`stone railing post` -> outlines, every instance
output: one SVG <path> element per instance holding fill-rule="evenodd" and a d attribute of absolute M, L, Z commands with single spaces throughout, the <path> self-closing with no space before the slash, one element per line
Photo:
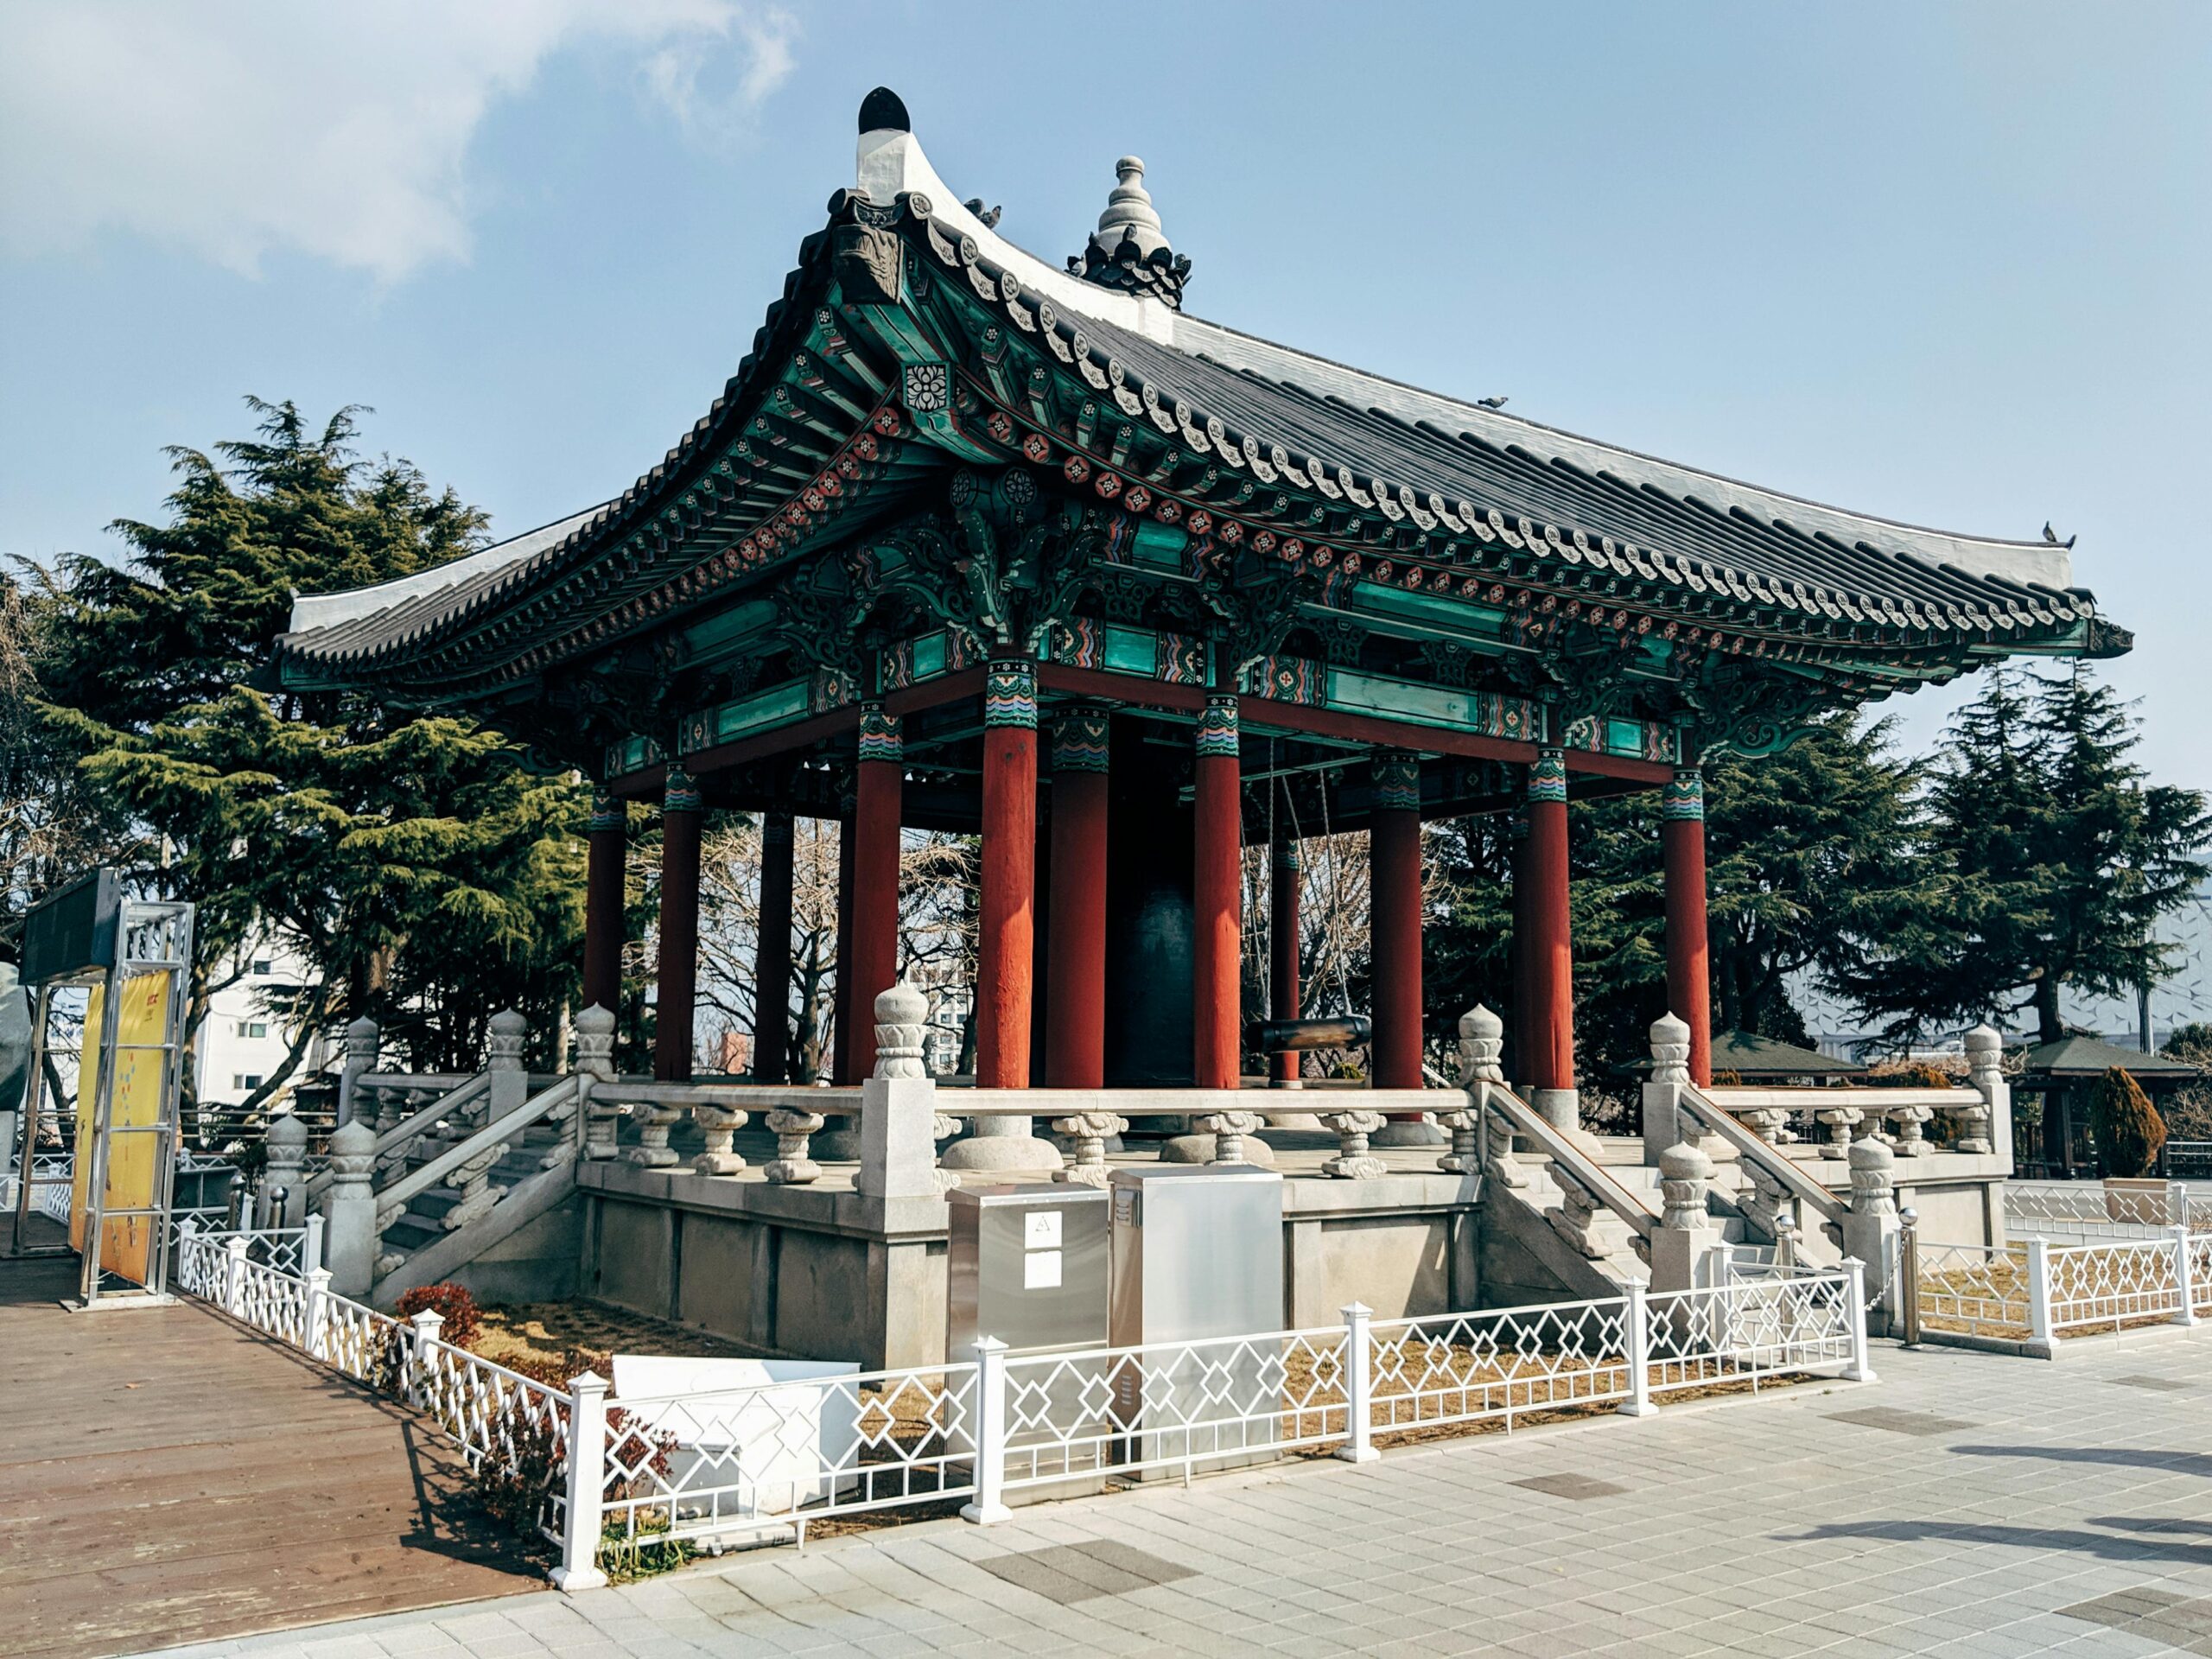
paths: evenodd
<path fill-rule="evenodd" d="M 523 1061 L 528 1024 L 523 1014 L 511 1008 L 493 1014 L 488 1021 L 486 1067 L 488 1074 L 486 1122 L 492 1122 L 523 1105 L 529 1096 L 529 1077 Z"/>
<path fill-rule="evenodd" d="M 1459 1026 L 1468 1065 L 1461 1084 L 1469 1096 L 1469 1111 L 1477 1121 L 1482 1145 L 1481 1166 L 1490 1179 L 1508 1188 L 1522 1188 L 1529 1185 L 1529 1176 L 1513 1157 L 1514 1132 L 1503 1114 L 1490 1110 L 1489 1089 L 1504 1086 L 1498 1053 L 1502 1051 L 1503 1025 L 1497 1014 L 1480 1005 L 1462 1016 Z M 1456 1133 L 1452 1157 L 1460 1155 Z"/>
<path fill-rule="evenodd" d="M 348 1298 L 365 1298 L 372 1287 L 378 1243 L 377 1201 L 372 1183 L 376 1135 L 365 1122 L 357 1119 L 341 1125 L 330 1139 L 328 1151 L 332 1183 L 326 1200 L 324 1239 L 334 1290 Z"/>
<path fill-rule="evenodd" d="M 1722 1233 L 1708 1212 L 1708 1192 L 1715 1168 L 1712 1160 L 1698 1147 L 1684 1140 L 1664 1150 L 1658 1157 L 1663 1209 L 1649 1243 L 1650 1289 L 1662 1292 L 1681 1292 L 1703 1287 L 1712 1277 L 1710 1258 L 1722 1243 Z"/>
<path fill-rule="evenodd" d="M 305 1125 L 296 1115 L 289 1113 L 275 1117 L 269 1125 L 264 1141 L 267 1160 L 257 1202 L 262 1228 L 282 1230 L 299 1225 L 306 1205 L 306 1179 L 304 1166 L 308 1134 Z"/>
<path fill-rule="evenodd" d="M 935 1197 L 957 1182 L 957 1177 L 936 1168 L 936 1138 L 940 1120 L 936 1109 L 936 1088 L 924 1061 L 928 1004 L 925 994 L 903 981 L 878 995 L 874 1006 L 876 1061 L 873 1075 L 863 1081 L 860 1127 L 860 1156 L 855 1189 L 866 1198 L 894 1198 Z M 819 1173 L 807 1159 L 804 1138 L 798 1144 L 798 1159 L 808 1171 Z"/>
<path fill-rule="evenodd" d="M 1385 1162 L 1370 1153 L 1370 1139 L 1387 1122 L 1385 1115 L 1376 1111 L 1351 1109 L 1317 1114 L 1319 1122 L 1339 1136 L 1338 1152 L 1323 1161 L 1322 1173 L 1335 1179 L 1376 1179 L 1388 1172 Z"/>
<path fill-rule="evenodd" d="M 704 1134 L 705 1147 L 691 1160 L 694 1172 L 703 1175 L 735 1176 L 747 1167 L 746 1160 L 733 1149 L 734 1133 L 747 1122 L 748 1115 L 741 1109 L 720 1105 L 702 1103 L 692 1107 L 692 1115 Z"/>
<path fill-rule="evenodd" d="M 1483 1103 L 1480 1096 L 1484 1084 L 1502 1083 L 1503 1023 L 1497 1015 L 1480 1005 L 1463 1014 L 1459 1022 L 1461 1068 L 1460 1085 L 1469 1096 L 1464 1107 L 1442 1115 L 1440 1123 L 1451 1132 L 1451 1147 L 1438 1160 L 1439 1170 L 1464 1175 L 1478 1173 L 1482 1167 Z"/>
<path fill-rule="evenodd" d="M 615 1017 L 610 1010 L 594 1005 L 575 1017 L 575 1067 L 582 1095 L 575 1117 L 583 1159 L 605 1162 L 616 1157 L 619 1106 L 599 1099 L 598 1088 L 613 1078 L 613 1053 Z"/>
<path fill-rule="evenodd" d="M 1889 1146 L 1872 1136 L 1853 1141 L 1848 1147 L 1852 1194 L 1850 1208 L 1843 1221 L 1844 1254 L 1864 1263 L 1866 1301 L 1878 1327 L 1886 1331 L 1890 1310 L 1887 1293 L 1895 1273 L 1900 1224 L 1894 1192 L 1894 1154 Z"/>
<path fill-rule="evenodd" d="M 2010 1162 L 2013 1148 L 2009 1085 L 2003 1075 L 2001 1037 L 1986 1024 L 1976 1026 L 1965 1033 L 1964 1043 L 1969 1070 L 1969 1084 L 1983 1097 L 1980 1113 L 1961 1112 L 1956 1148 L 1961 1153 L 1999 1154 Z"/>
<path fill-rule="evenodd" d="M 357 1109 L 358 1080 L 361 1075 L 376 1069 L 379 1044 L 379 1027 L 374 1020 L 364 1015 L 347 1024 L 344 1035 L 344 1058 L 340 1076 L 336 1121 L 339 1126 L 351 1121 Z"/>
<path fill-rule="evenodd" d="M 1821 1157 L 1829 1160 L 1843 1160 L 1848 1156 L 1854 1127 L 1861 1122 L 1862 1114 L 1859 1109 L 1849 1107 L 1823 1107 L 1815 1109 L 1815 1119 L 1827 1131 L 1827 1138 L 1820 1148 Z"/>
<path fill-rule="evenodd" d="M 1660 1164 L 1666 1152 L 1678 1143 L 1694 1141 L 1697 1134 L 1694 1125 L 1686 1129 L 1680 1121 L 1681 1090 L 1690 1081 L 1688 1068 L 1692 1037 L 1688 1024 L 1669 1012 L 1650 1025 L 1649 1037 L 1653 1069 L 1642 1090 L 1643 1135 L 1645 1163 Z"/>

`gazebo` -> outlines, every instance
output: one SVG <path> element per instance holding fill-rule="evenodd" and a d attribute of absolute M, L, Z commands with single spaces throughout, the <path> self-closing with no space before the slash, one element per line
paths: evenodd
<path fill-rule="evenodd" d="M 1065 267 L 1022 251 L 931 169 L 898 97 L 879 88 L 861 105 L 855 181 L 836 194 L 724 393 L 627 492 L 531 533 L 381 588 L 298 601 L 279 663 L 289 687 L 368 686 L 399 703 L 473 712 L 603 791 L 591 822 L 584 1000 L 613 1007 L 620 993 L 626 801 L 663 811 L 657 1073 L 691 1071 L 700 821 L 709 805 L 760 813 L 766 827 L 754 1076 L 786 1076 L 792 819 L 806 814 L 842 825 L 838 1080 L 870 1071 L 872 1001 L 897 976 L 897 864 L 902 825 L 981 834 L 979 1086 L 1236 1085 L 1241 1074 L 1241 849 L 1269 842 L 1277 867 L 1296 868 L 1299 831 L 1363 830 L 1373 838 L 1374 1082 L 1421 1084 L 1421 822 L 1473 813 L 1508 814 L 1516 836 L 1512 1066 L 1555 1123 L 1576 1122 L 1567 802 L 1627 789 L 1662 791 L 1669 1002 L 1690 1025 L 1692 1075 L 1711 1077 L 1700 761 L 1777 751 L 1821 712 L 1915 689 L 2012 655 L 2112 656 L 2130 643 L 2074 582 L 2067 546 L 1928 531 L 1790 497 L 1372 375 L 1197 317 L 1184 308 L 1192 261 L 1172 246 L 1135 157 L 1124 158 L 1095 236 Z M 1299 1014 L 1294 954 L 1272 975 L 1272 1016 Z M 1296 880 L 1275 881 L 1274 937 L 1295 933 Z"/>
<path fill-rule="evenodd" d="M 2039 1095 L 2043 1103 L 2038 1144 L 2020 1149 L 2030 1154 L 2018 1158 L 2024 1171 L 2072 1179 L 2077 1168 L 2095 1174 L 2098 1166 L 2092 1130 L 2091 1091 L 2110 1069 L 2125 1069 L 2163 1110 L 2163 1096 L 2203 1075 L 2196 1065 L 2164 1054 L 2123 1047 L 2093 1035 L 2070 1034 L 2052 1042 L 2034 1045 L 2024 1051 L 2014 1093 Z"/>

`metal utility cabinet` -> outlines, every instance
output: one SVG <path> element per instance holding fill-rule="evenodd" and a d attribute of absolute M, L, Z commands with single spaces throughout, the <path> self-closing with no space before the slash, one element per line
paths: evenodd
<path fill-rule="evenodd" d="M 1107 1344 L 1109 1256 L 1107 1193 L 1084 1185 L 1030 1184 L 955 1189 L 950 1194 L 946 1356 L 949 1362 L 972 1360 L 979 1337 L 994 1337 L 1021 1356 L 1097 1351 Z M 1083 1495 L 1103 1486 L 1100 1452 L 1112 1440 L 1103 1363 L 1095 1360 L 1027 1370 L 1008 1433 L 1008 1471 L 1019 1477 L 1065 1471 L 1070 1478 L 1021 1486 L 1008 1496 L 1013 1503 Z M 1069 1452 L 1058 1440 L 1054 1425 L 1094 1449 L 1089 1454 Z M 972 1450 L 957 1427 L 950 1435 L 956 1452 Z"/>
<path fill-rule="evenodd" d="M 1163 1165 L 1113 1170 L 1111 1178 L 1113 1262 L 1110 1329 L 1114 1348 L 1170 1348 L 1175 1344 L 1279 1331 L 1284 1324 L 1281 1177 L 1274 1171 L 1241 1165 Z M 1155 1354 L 1116 1368 L 1116 1415 L 1126 1434 L 1123 1461 L 1139 1465 L 1219 1467 L 1270 1457 L 1282 1386 L 1281 1350 L 1272 1343 L 1221 1344 Z"/>

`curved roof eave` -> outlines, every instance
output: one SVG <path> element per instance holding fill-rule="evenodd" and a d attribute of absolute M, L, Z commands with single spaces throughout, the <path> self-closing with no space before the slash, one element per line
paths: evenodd
<path fill-rule="evenodd" d="M 861 136 L 857 186 L 879 207 L 892 207 L 903 191 L 927 195 L 933 219 L 974 239 L 979 251 L 1057 306 L 1134 333 L 1185 355 L 1211 358 L 1225 367 L 1287 382 L 1315 395 L 1381 410 L 1408 423 L 1446 423 L 1493 444 L 1541 449 L 1587 471 L 1609 470 L 1677 496 L 1695 495 L 1726 511 L 1737 507 L 1763 519 L 1787 518 L 1808 533 L 1824 530 L 1848 543 L 1874 537 L 1937 563 L 1952 563 L 1973 573 L 2063 590 L 2073 585 L 2069 552 L 2063 545 L 1974 536 L 1918 526 L 1837 507 L 1604 442 L 1377 375 L 1176 310 L 1156 298 L 1104 288 L 1054 267 L 984 225 L 937 174 L 912 132 L 887 129 Z"/>

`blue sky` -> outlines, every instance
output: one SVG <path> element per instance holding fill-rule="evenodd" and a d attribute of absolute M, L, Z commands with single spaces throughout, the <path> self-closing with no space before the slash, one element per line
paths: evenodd
<path fill-rule="evenodd" d="M 206 444 L 244 429 L 241 394 L 373 405 L 366 446 L 407 455 L 516 532 L 617 492 L 702 413 L 737 362 L 831 191 L 849 182 L 856 105 L 880 81 L 902 92 L 937 168 L 961 194 L 1005 205 L 1001 232 L 1052 259 L 1079 248 L 1126 151 L 1140 154 L 1170 237 L 1195 260 L 1192 311 L 1449 393 L 1510 395 L 1514 412 L 1851 508 L 1984 534 L 2079 533 L 2075 574 L 2139 642 L 2111 676 L 2143 705 L 2148 760 L 2161 779 L 2212 788 L 2212 566 L 2198 543 L 2212 428 L 2212 6 L 1782 5 L 760 5 L 739 0 L 563 0 L 482 5 L 17 4 L 0 22 L 0 551 L 116 550 L 106 521 L 159 512 L 168 443 Z M 1897 702 L 1912 741 L 1930 738 L 1955 695 Z"/>

